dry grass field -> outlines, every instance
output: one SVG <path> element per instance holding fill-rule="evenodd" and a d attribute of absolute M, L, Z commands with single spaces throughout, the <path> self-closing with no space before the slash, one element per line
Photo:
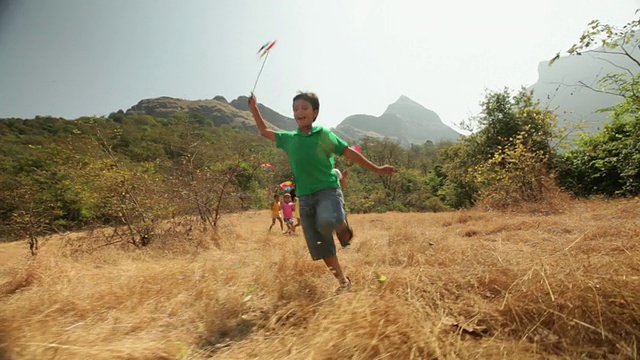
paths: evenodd
<path fill-rule="evenodd" d="M 0 244 L 0 359 L 455 359 L 638 359 L 640 336 L 640 199 L 608 201 L 569 201 L 546 211 L 543 206 L 510 213 L 478 209 L 443 213 L 388 213 L 350 216 L 355 233 L 352 249 L 338 250 L 340 261 L 355 284 L 349 293 L 335 295 L 336 282 L 322 262 L 310 261 L 302 235 L 284 236 L 278 231 L 266 232 L 271 221 L 268 210 L 226 216 L 216 234 L 186 233 L 187 219 L 167 224 L 161 239 L 142 251 L 120 244 L 100 246 L 109 241 L 109 230 L 58 235 L 42 241 L 38 256 L 30 257 L 26 243 Z"/>

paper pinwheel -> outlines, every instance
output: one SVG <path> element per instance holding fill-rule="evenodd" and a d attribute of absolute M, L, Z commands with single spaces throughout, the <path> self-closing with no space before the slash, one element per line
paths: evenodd
<path fill-rule="evenodd" d="M 260 48 L 257 53 L 259 53 L 261 58 L 262 57 L 269 53 L 269 50 L 275 45 L 276 41 L 274 40 L 275 41 L 271 41 L 265 44 L 261 47 Z"/>
<path fill-rule="evenodd" d="M 253 94 L 257 85 L 259 79 L 265 64 L 271 49 L 272 49 L 276 42 L 275 40 L 269 42 L 265 44 L 258 50 L 258 54 L 260 54 L 261 59 L 264 55 L 264 59 L 253 88 L 251 92 Z"/>
<path fill-rule="evenodd" d="M 282 190 L 289 191 L 294 188 L 294 185 L 292 181 L 285 181 L 279 185 Z"/>

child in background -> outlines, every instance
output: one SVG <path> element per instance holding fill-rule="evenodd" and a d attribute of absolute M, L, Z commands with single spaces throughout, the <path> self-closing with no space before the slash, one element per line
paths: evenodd
<path fill-rule="evenodd" d="M 292 201 L 290 193 L 285 193 L 283 198 L 283 202 L 279 205 L 281 205 L 284 221 L 287 226 L 287 231 L 284 232 L 285 235 L 292 235 L 294 228 L 294 211 L 295 205 Z"/>
<path fill-rule="evenodd" d="M 279 196 L 280 195 L 276 194 L 274 196 L 274 200 L 271 205 L 271 209 L 272 221 L 270 228 L 269 226 L 269 230 L 270 232 L 277 219 L 279 221 L 281 229 L 281 231 L 284 231 L 283 222 L 281 215 L 280 217 L 281 205 L 279 200 Z"/>
<path fill-rule="evenodd" d="M 255 95 L 252 92 L 247 103 L 261 135 L 275 142 L 277 147 L 283 149 L 287 154 L 294 177 L 297 194 L 300 198 L 300 217 L 307 246 L 313 260 L 323 260 L 326 265 L 340 284 L 337 292 L 348 291 L 351 286 L 351 280 L 344 274 L 337 257 L 333 231 L 346 242 L 350 241 L 352 232 L 349 226 L 345 226 L 344 201 L 337 175 L 331 171 L 335 165 L 334 155 L 341 155 L 373 172 L 382 175 L 392 175 L 395 169 L 389 165 L 378 166 L 359 153 L 349 148 L 347 143 L 327 128 L 313 125 L 319 113 L 319 99 L 315 93 L 300 93 L 293 98 L 293 114 L 299 129 L 292 131 L 277 131 L 269 130 L 258 108 Z"/>

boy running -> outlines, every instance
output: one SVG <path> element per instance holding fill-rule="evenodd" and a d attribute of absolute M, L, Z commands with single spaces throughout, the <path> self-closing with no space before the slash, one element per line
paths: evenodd
<path fill-rule="evenodd" d="M 338 291 L 347 291 L 351 286 L 351 280 L 343 273 L 336 254 L 336 248 L 333 238 L 333 231 L 337 233 L 339 238 L 349 241 L 352 234 L 350 227 L 345 222 L 344 201 L 338 178 L 332 170 L 334 166 L 334 155 L 341 155 L 375 173 L 390 175 L 395 171 L 391 165 L 377 166 L 361 154 L 349 148 L 347 143 L 338 137 L 329 129 L 319 126 L 312 126 L 319 113 L 319 99 L 315 93 L 299 93 L 293 99 L 293 114 L 299 129 L 295 131 L 273 131 L 268 129 L 259 111 L 254 93 L 249 97 L 248 104 L 261 135 L 275 142 L 277 147 L 282 149 L 287 153 L 293 174 L 297 194 L 300 200 L 300 213 L 303 231 L 312 260 L 323 260 L 340 284 Z"/>

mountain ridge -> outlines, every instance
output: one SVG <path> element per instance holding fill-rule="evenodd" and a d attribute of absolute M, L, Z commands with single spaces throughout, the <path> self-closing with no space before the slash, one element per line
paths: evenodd
<path fill-rule="evenodd" d="M 413 143 L 423 143 L 427 141 L 456 141 L 461 134 L 442 122 L 439 116 L 433 111 L 416 102 L 405 95 L 401 95 L 396 101 L 388 106 L 381 116 L 359 114 L 349 116 L 335 127 L 338 132 L 357 140 L 367 136 L 377 138 L 386 138 L 398 142 L 405 147 Z"/>
<path fill-rule="evenodd" d="M 404 146 L 408 146 L 412 143 L 423 143 L 428 140 L 435 141 L 455 141 L 460 134 L 443 123 L 435 112 L 426 108 L 402 94 L 395 103 L 390 104 L 381 116 L 376 116 L 361 114 L 353 115 L 346 118 L 333 129 L 338 135 L 346 139 L 357 141 L 366 136 L 381 139 L 388 139 L 399 143 Z M 155 98 L 143 99 L 127 110 L 126 114 L 142 114 L 161 117 L 169 117 L 176 113 L 182 112 L 199 114 L 208 118 L 217 126 L 228 125 L 234 127 L 258 131 L 249 110 L 246 96 L 241 96 L 229 102 L 222 96 L 217 96 L 211 99 L 197 100 L 188 100 L 163 96 Z M 268 126 L 275 130 L 295 130 L 297 125 L 294 119 L 283 115 L 262 104 L 257 105 Z"/>

